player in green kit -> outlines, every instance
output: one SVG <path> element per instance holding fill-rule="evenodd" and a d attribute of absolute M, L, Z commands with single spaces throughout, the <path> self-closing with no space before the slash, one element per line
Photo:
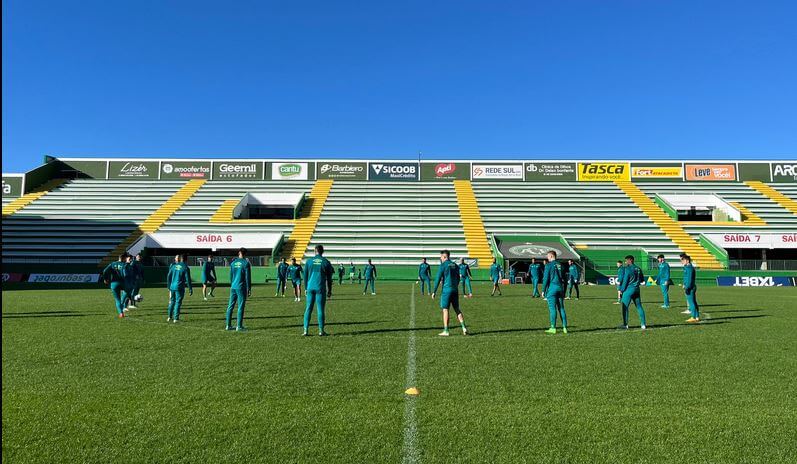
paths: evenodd
<path fill-rule="evenodd" d="M 334 268 L 328 260 L 323 257 L 324 249 L 323 245 L 317 245 L 315 248 L 316 255 L 307 262 L 304 271 L 304 275 L 306 302 L 306 307 L 303 322 L 303 336 L 308 336 L 309 325 L 314 305 L 318 311 L 317 316 L 319 332 L 319 336 L 326 336 L 327 334 L 324 329 L 325 317 L 325 307 L 326 299 L 332 296 L 332 288 L 334 272 Z"/>
<path fill-rule="evenodd" d="M 634 262 L 634 258 L 631 254 L 625 257 L 625 266 L 622 280 L 620 284 L 622 314 L 623 318 L 623 324 L 619 327 L 623 329 L 628 329 L 628 315 L 630 303 L 633 301 L 638 312 L 642 330 L 646 330 L 646 320 L 644 308 L 643 308 L 640 295 L 640 286 L 644 284 L 644 276 L 642 271 Z"/>
<path fill-rule="evenodd" d="M 206 261 L 202 265 L 201 274 L 202 272 L 202 282 L 203 286 L 202 291 L 204 301 L 208 301 L 208 296 L 212 297 L 216 296 L 213 293 L 216 287 L 217 278 L 212 254 L 208 254 Z M 208 288 L 210 289 L 208 294 Z"/>
<path fill-rule="evenodd" d="M 351 262 L 350 265 L 349 271 L 349 275 L 350 283 L 353 284 L 357 273 L 357 269 L 353 262 Z"/>
<path fill-rule="evenodd" d="M 529 267 L 529 273 L 530 273 L 533 290 L 532 298 L 540 297 L 539 286 L 540 282 L 542 278 L 543 270 L 543 265 L 537 262 L 536 258 L 532 258 L 532 261 Z"/>
<path fill-rule="evenodd" d="M 495 296 L 494 295 L 497 290 L 500 297 L 502 294 L 499 286 L 500 282 L 503 271 L 502 267 L 498 264 L 496 259 L 494 258 L 493 262 L 490 268 L 490 278 L 492 282 L 493 286 L 491 296 Z"/>
<path fill-rule="evenodd" d="M 339 285 L 342 285 L 345 274 L 345 268 L 343 264 L 341 263 L 340 262 L 338 269 L 338 273 Z"/>
<path fill-rule="evenodd" d="M 133 258 L 131 255 L 127 254 L 125 258 L 124 283 L 125 290 L 124 295 L 125 295 L 124 304 L 124 313 L 131 309 L 136 309 L 134 305 L 134 294 L 137 278 L 136 270 L 133 264 Z"/>
<path fill-rule="evenodd" d="M 542 297 L 546 299 L 549 307 L 549 316 L 550 328 L 544 331 L 549 334 L 556 334 L 556 320 L 558 314 L 562 321 L 563 334 L 567 334 L 567 321 L 564 303 L 565 282 L 563 266 L 556 259 L 557 255 L 555 251 L 551 250 L 547 255 L 548 262 L 545 266 L 542 283 Z"/>
<path fill-rule="evenodd" d="M 691 257 L 686 254 L 681 254 L 680 257 L 683 268 L 683 286 L 686 298 L 688 308 L 690 311 L 691 317 L 685 322 L 696 323 L 700 322 L 699 313 L 699 306 L 696 299 L 696 271 L 691 261 Z"/>
<path fill-rule="evenodd" d="M 283 298 L 285 295 L 287 274 L 288 272 L 288 265 L 285 258 L 282 258 L 281 262 L 277 265 L 277 290 L 275 296 L 281 295 Z"/>
<path fill-rule="evenodd" d="M 132 264 L 135 272 L 136 272 L 136 279 L 133 292 L 133 304 L 136 308 L 136 297 L 140 296 L 140 291 L 145 281 L 144 278 L 144 270 L 142 260 L 142 256 L 139 252 L 135 257 L 135 259 Z"/>
<path fill-rule="evenodd" d="M 617 300 L 612 304 L 620 305 L 621 303 L 622 292 L 620 290 L 620 284 L 622 281 L 625 269 L 624 265 L 622 261 L 618 260 L 616 263 L 618 269 L 616 278 Z"/>
<path fill-rule="evenodd" d="M 238 252 L 238 257 L 230 263 L 230 294 L 228 306 L 226 312 L 226 321 L 225 330 L 233 330 L 241 332 L 246 330 L 243 324 L 246 300 L 251 294 L 251 266 L 249 262 L 245 257 L 247 250 L 241 247 Z M 237 304 L 237 324 L 235 330 L 231 325 L 231 320 L 233 308 Z"/>
<path fill-rule="evenodd" d="M 567 289 L 568 291 L 566 299 L 571 299 L 573 288 L 576 292 L 576 300 L 580 298 L 579 290 L 580 270 L 578 266 L 573 259 L 568 260 L 567 275 L 568 273 L 567 282 Z"/>
<path fill-rule="evenodd" d="M 443 312 L 442 316 L 443 322 L 443 331 L 438 335 L 443 336 L 449 336 L 449 306 L 454 309 L 463 331 L 463 335 L 468 335 L 468 331 L 464 322 L 464 317 L 459 307 L 458 295 L 459 279 L 460 274 L 458 266 L 450 258 L 450 254 L 449 250 L 442 250 L 440 256 L 441 264 L 439 268 L 435 282 L 434 289 L 431 296 L 433 300 L 441 283 L 442 283 L 442 292 L 440 296 L 440 306 Z"/>
<path fill-rule="evenodd" d="M 301 266 L 297 264 L 296 258 L 292 258 L 291 265 L 287 269 L 287 279 L 292 283 L 292 287 L 294 291 L 294 302 L 300 302 L 301 294 L 301 274 L 302 270 Z"/>
<path fill-rule="evenodd" d="M 669 287 L 671 283 L 670 276 L 670 268 L 669 263 L 666 262 L 663 254 L 659 254 L 657 258 L 659 263 L 658 270 L 655 280 L 656 284 L 660 287 L 663 298 L 663 304 L 660 308 L 668 309 L 670 308 L 669 293 Z"/>
<path fill-rule="evenodd" d="M 124 286 L 126 259 L 127 253 L 123 253 L 118 256 L 118 260 L 107 265 L 101 274 L 104 282 L 108 284 L 113 296 L 119 319 L 124 317 L 124 303 L 126 296 Z"/>
<path fill-rule="evenodd" d="M 422 262 L 419 266 L 418 271 L 418 277 L 421 290 L 421 294 L 424 295 L 426 290 L 431 294 L 432 290 L 431 283 L 431 266 L 427 263 L 427 259 L 423 257 Z"/>
<path fill-rule="evenodd" d="M 468 263 L 465 262 L 465 257 L 460 259 L 459 267 L 460 279 L 462 282 L 463 293 L 466 298 L 473 298 L 472 289 L 472 273 Z"/>
<path fill-rule="evenodd" d="M 167 318 L 167 322 L 172 321 L 175 323 L 179 322 L 180 311 L 185 292 L 186 287 L 188 288 L 190 297 L 193 293 L 189 267 L 184 263 L 182 255 L 175 255 L 175 261 L 170 267 L 167 276 L 167 283 L 169 291 L 169 301 Z"/>
<path fill-rule="evenodd" d="M 375 290 L 375 282 L 377 275 L 376 267 L 372 263 L 371 259 L 368 259 L 368 262 L 364 269 L 365 279 L 365 285 L 363 289 L 363 295 L 365 295 L 367 291 L 369 284 L 371 288 L 371 295 L 376 295 Z"/>

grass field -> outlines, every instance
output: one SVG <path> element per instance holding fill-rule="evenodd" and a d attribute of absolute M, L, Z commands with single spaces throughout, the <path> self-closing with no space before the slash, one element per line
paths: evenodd
<path fill-rule="evenodd" d="M 676 308 L 665 312 L 657 289 L 643 289 L 650 330 L 618 331 L 619 307 L 612 304 L 612 287 L 584 287 L 581 301 L 566 301 L 571 333 L 546 336 L 547 310 L 542 301 L 527 298 L 528 287 L 505 288 L 503 298 L 489 298 L 487 284 L 476 285 L 477 297 L 462 304 L 472 336 L 462 337 L 459 329 L 441 339 L 438 304 L 416 294 L 411 283 L 378 283 L 379 296 L 361 296 L 359 286 L 339 286 L 329 305 L 328 338 L 300 337 L 303 305 L 272 296 L 273 287 L 256 287 L 247 312 L 248 333 L 224 332 L 223 314 L 228 290 L 219 288 L 217 299 L 204 303 L 199 292 L 186 300 L 182 324 L 165 323 L 166 290 L 144 289 L 145 303 L 126 320 L 116 320 L 108 290 L 52 290 L 4 291 L 2 306 L 2 455 L 7 462 L 573 462 L 796 462 L 797 454 L 797 290 L 785 288 L 700 288 L 705 321 L 697 326 L 684 325 L 683 298 L 673 289 Z M 419 387 L 421 395 L 414 399 L 403 394 L 408 383 Z M 633 308 L 630 320 L 639 327 Z"/>

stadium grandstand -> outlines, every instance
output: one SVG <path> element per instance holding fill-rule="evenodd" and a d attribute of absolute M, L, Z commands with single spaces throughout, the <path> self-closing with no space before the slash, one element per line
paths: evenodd
<path fill-rule="evenodd" d="M 213 252 L 222 259 L 244 244 L 253 249 L 252 262 L 267 277 L 278 259 L 311 257 L 314 244 L 324 243 L 331 262 L 363 264 L 370 258 L 390 277 L 412 279 L 418 261 L 448 247 L 457 258 L 465 257 L 481 277 L 493 259 L 522 271 L 531 258 L 542 258 L 549 247 L 572 254 L 586 268 L 586 281 L 607 284 L 615 258 L 631 254 L 652 268 L 656 255 L 663 254 L 677 267 L 677 255 L 686 251 L 710 278 L 742 271 L 793 274 L 797 254 L 797 165 L 792 161 L 753 162 L 579 161 L 421 161 L 210 159 L 187 160 L 64 158 L 46 157 L 44 165 L 23 174 L 3 174 L 2 252 L 5 272 L 19 280 L 46 267 L 51 272 L 88 274 L 125 251 L 143 253 L 148 268 L 156 268 L 177 251 L 198 259 Z"/>

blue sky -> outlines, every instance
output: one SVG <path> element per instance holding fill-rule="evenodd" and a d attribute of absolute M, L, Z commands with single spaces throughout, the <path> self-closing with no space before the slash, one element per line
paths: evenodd
<path fill-rule="evenodd" d="M 2 159 L 4 172 L 22 172 L 40 163 L 44 154 L 71 156 L 215 156 L 413 158 L 420 151 L 428 158 L 752 158 L 795 158 L 797 154 L 797 1 L 623 1 L 427 2 L 124 1 L 49 2 L 34 0 L 3 1 Z"/>

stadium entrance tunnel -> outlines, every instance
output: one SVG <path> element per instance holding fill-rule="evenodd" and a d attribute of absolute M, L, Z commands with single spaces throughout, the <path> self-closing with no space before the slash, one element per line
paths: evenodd
<path fill-rule="evenodd" d="M 514 270 L 517 279 L 521 279 L 525 282 L 529 281 L 528 272 L 533 259 L 544 265 L 549 251 L 555 251 L 560 262 L 564 262 L 571 259 L 578 263 L 582 260 L 579 255 L 567 242 L 561 235 L 553 236 L 513 236 L 504 235 L 494 237 L 499 254 L 499 261 L 503 262 L 505 273 L 509 276 L 510 270 Z"/>
<path fill-rule="evenodd" d="M 707 233 L 700 236 L 701 242 L 731 270 L 789 271 L 797 270 L 797 233 L 774 234 L 758 233 Z"/>
<path fill-rule="evenodd" d="M 175 255 L 179 254 L 187 257 L 188 264 L 196 264 L 209 255 L 217 256 L 221 260 L 219 264 L 224 264 L 224 257 L 231 258 L 236 256 L 240 248 L 247 248 L 247 257 L 253 265 L 267 266 L 272 257 L 278 254 L 284 242 L 284 236 L 280 233 L 254 233 L 248 232 L 206 233 L 156 232 L 144 235 L 128 249 L 128 253 L 133 255 L 140 253 L 146 257 L 146 261 L 156 266 L 170 264 Z"/>
<path fill-rule="evenodd" d="M 235 207 L 233 211 L 233 219 L 286 219 L 290 220 L 297 219 L 306 200 L 306 193 L 246 193 L 241 199 Z"/>

